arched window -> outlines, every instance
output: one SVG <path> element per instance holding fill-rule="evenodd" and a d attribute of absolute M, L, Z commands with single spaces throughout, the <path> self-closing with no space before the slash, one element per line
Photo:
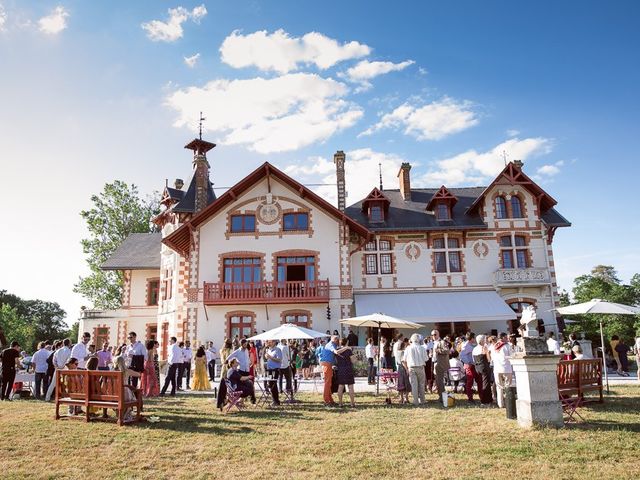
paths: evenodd
<path fill-rule="evenodd" d="M 306 328 L 310 328 L 310 324 L 311 316 L 310 312 L 301 310 L 294 310 L 290 311 L 286 311 L 281 314 L 281 324 L 291 324 L 302 327 Z"/>
<path fill-rule="evenodd" d="M 496 214 L 496 218 L 501 219 L 507 218 L 506 202 L 503 196 L 498 196 L 495 200 Z"/>
<path fill-rule="evenodd" d="M 250 336 L 253 332 L 255 328 L 255 313 L 248 311 L 233 311 L 226 314 L 227 324 L 227 336 L 232 339 L 237 336 L 241 338 Z"/>
<path fill-rule="evenodd" d="M 510 201 L 511 203 L 511 217 L 514 218 L 522 218 L 522 214 L 521 201 L 519 197 L 515 195 L 513 196 L 512 196 Z"/>

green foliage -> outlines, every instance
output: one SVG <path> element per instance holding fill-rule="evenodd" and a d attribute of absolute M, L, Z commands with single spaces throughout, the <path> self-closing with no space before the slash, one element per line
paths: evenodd
<path fill-rule="evenodd" d="M 150 220 L 159 213 L 158 192 L 151 197 L 141 198 L 135 185 L 116 180 L 112 184 L 106 183 L 101 194 L 90 197 L 94 208 L 80 212 L 82 217 L 86 222 L 90 237 L 81 241 L 83 251 L 87 256 L 87 262 L 91 272 L 89 276 L 80 278 L 73 291 L 79 293 L 91 301 L 96 308 L 107 309 L 119 308 L 123 282 L 122 272 L 104 271 L 99 268 L 121 244 L 127 236 L 133 233 L 148 233 L 154 230 Z"/>
<path fill-rule="evenodd" d="M 573 295 L 575 303 L 587 302 L 593 299 L 601 299 L 627 305 L 640 305 L 640 274 L 634 274 L 629 285 L 622 284 L 613 266 L 597 265 L 592 269 L 591 274 L 577 277 L 574 281 Z M 605 338 L 617 335 L 624 337 L 628 343 L 640 329 L 640 316 L 618 315 L 604 315 L 591 314 L 587 315 L 575 315 L 570 317 L 580 323 L 568 325 L 566 331 L 584 331 L 588 339 L 600 343 L 599 324 L 602 319 Z"/>
<path fill-rule="evenodd" d="M 4 334 L 7 342 L 18 341 L 24 349 L 30 351 L 34 349 L 38 341 L 60 339 L 66 337 L 69 331 L 64 319 L 67 313 L 57 303 L 40 300 L 26 300 L 2 290 L 0 294 L 0 328 Z"/>

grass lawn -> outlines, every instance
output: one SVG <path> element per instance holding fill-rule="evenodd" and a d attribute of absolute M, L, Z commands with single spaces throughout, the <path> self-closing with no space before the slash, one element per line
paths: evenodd
<path fill-rule="evenodd" d="M 322 407 L 320 395 L 301 395 L 302 404 L 280 410 L 248 410 L 239 414 L 220 415 L 207 397 L 178 397 L 147 401 L 145 415 L 159 415 L 161 422 L 122 427 L 108 423 L 53 420 L 53 405 L 30 400 L 0 403 L 0 465 L 3 478 L 100 478 L 259 478 L 263 479 L 318 478 L 550 478 L 637 478 L 640 461 L 640 389 L 636 386 L 615 386 L 603 405 L 592 404 L 581 411 L 587 422 L 560 429 L 521 430 L 514 421 L 506 420 L 504 410 L 470 407 L 464 400 L 451 410 L 436 406 L 435 395 L 428 396 L 430 406 L 419 409 L 397 405 L 386 407 L 380 397 L 360 395 L 358 409 L 328 410 Z"/>

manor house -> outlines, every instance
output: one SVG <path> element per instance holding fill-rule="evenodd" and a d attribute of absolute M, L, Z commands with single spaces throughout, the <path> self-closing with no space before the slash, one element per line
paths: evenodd
<path fill-rule="evenodd" d="M 322 331 L 340 329 L 340 318 L 379 312 L 424 324 L 422 334 L 435 327 L 444 334 L 471 331 L 478 333 L 515 332 L 520 314 L 527 305 L 536 306 L 541 330 L 558 330 L 553 308 L 558 305 L 552 242 L 557 229 L 571 224 L 555 210 L 556 201 L 523 172 L 522 162 L 510 162 L 488 186 L 461 188 L 411 188 L 411 164 L 400 165 L 397 189 L 374 187 L 366 197 L 346 207 L 345 153 L 338 151 L 334 156 L 337 179 L 337 208 L 267 161 L 221 195 L 216 197 L 209 177 L 211 152 L 215 144 L 196 138 L 184 147 L 193 152 L 191 179 L 164 187 L 161 212 L 153 221 L 161 232 L 129 236 L 101 268 L 123 272 L 124 282 L 121 308 L 113 311 L 85 310 L 81 315 L 80 332 L 90 331 L 96 342 L 125 343 L 128 331 L 136 331 L 140 340 L 155 338 L 161 343 L 161 357 L 165 357 L 170 335 L 197 344 L 211 340 L 220 347 L 225 337 L 245 336 L 289 322 Z M 378 333 L 364 328 L 357 332 L 361 339 Z M 383 331 L 385 337 L 395 332 Z"/>

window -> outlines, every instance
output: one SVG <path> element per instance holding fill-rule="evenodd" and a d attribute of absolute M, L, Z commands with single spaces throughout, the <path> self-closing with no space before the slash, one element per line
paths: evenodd
<path fill-rule="evenodd" d="M 255 215 L 251 214 L 252 215 L 231 215 L 231 232 L 235 233 L 238 232 L 255 232 Z"/>
<path fill-rule="evenodd" d="M 515 196 L 512 196 L 510 201 L 511 203 L 511 217 L 514 218 L 522 218 L 522 213 L 521 202 L 519 197 L 514 195 Z"/>
<path fill-rule="evenodd" d="M 159 293 L 159 287 L 160 283 L 159 279 L 148 280 L 147 289 L 147 305 L 150 306 L 158 305 Z"/>
<path fill-rule="evenodd" d="M 387 240 L 375 240 L 365 244 L 365 251 L 372 252 L 377 252 L 365 254 L 365 273 L 368 275 L 387 274 L 393 274 L 393 258 L 391 241 Z"/>
<path fill-rule="evenodd" d="M 223 281 L 226 283 L 256 283 L 261 281 L 261 262 L 260 258 L 225 258 L 223 262 L 224 268 L 224 276 Z"/>
<path fill-rule="evenodd" d="M 496 214 L 496 218 L 500 219 L 504 219 L 507 218 L 506 202 L 504 197 L 500 196 L 498 196 L 495 200 Z"/>
<path fill-rule="evenodd" d="M 288 213 L 283 215 L 283 231 L 304 231 L 308 230 L 308 213 Z"/>
<path fill-rule="evenodd" d="M 284 322 L 282 323 L 291 324 L 306 328 L 310 328 L 309 319 L 309 314 L 302 312 L 284 312 Z"/>
<path fill-rule="evenodd" d="M 383 215 L 383 211 L 381 207 L 379 206 L 372 206 L 370 210 L 370 221 L 373 222 L 381 222 L 384 220 Z"/>
<path fill-rule="evenodd" d="M 232 339 L 238 336 L 238 338 L 242 338 L 245 336 L 250 336 L 252 333 L 253 322 L 254 316 L 249 314 L 232 314 L 228 318 L 228 337 Z"/>
<path fill-rule="evenodd" d="M 97 327 L 94 332 L 94 340 L 97 349 L 101 349 L 104 343 L 108 343 L 109 339 L 109 327 Z"/>
<path fill-rule="evenodd" d="M 511 236 L 505 236 L 501 237 L 500 242 L 502 263 L 502 267 L 506 269 L 518 268 L 521 269 L 529 267 L 528 250 L 525 237 L 516 235 L 512 238 Z"/>
<path fill-rule="evenodd" d="M 449 206 L 445 203 L 441 203 L 443 202 L 437 204 L 436 212 L 436 216 L 437 220 L 449 220 L 451 219 Z"/>
<path fill-rule="evenodd" d="M 315 256 L 293 256 L 289 257 L 277 257 L 277 281 L 281 282 L 288 281 L 286 282 L 296 281 L 300 282 L 307 281 L 312 281 L 316 279 L 316 260 Z"/>
<path fill-rule="evenodd" d="M 436 273 L 453 273 L 462 271 L 461 252 L 460 242 L 458 238 L 448 238 L 440 237 L 433 240 L 434 258 L 434 268 Z"/>
<path fill-rule="evenodd" d="M 163 287 L 164 289 L 162 297 L 163 300 L 168 300 L 172 298 L 173 284 L 173 270 L 169 269 L 165 269 L 165 279 L 163 283 Z"/>

